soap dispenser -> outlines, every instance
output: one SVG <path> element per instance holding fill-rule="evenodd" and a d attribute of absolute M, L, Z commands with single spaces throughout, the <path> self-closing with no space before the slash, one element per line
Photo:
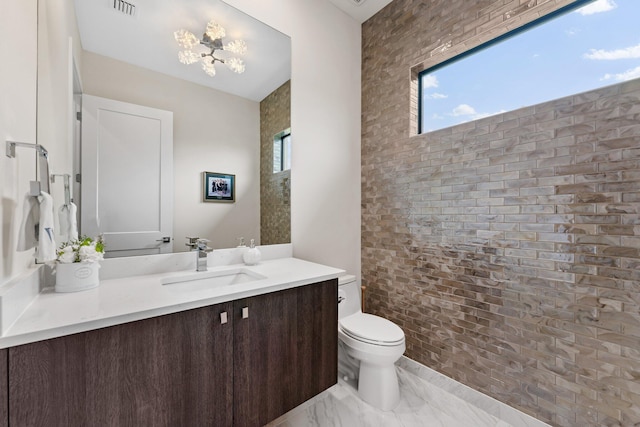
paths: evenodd
<path fill-rule="evenodd" d="M 258 248 L 255 246 L 254 239 L 251 239 L 250 243 L 250 247 L 246 250 L 243 255 L 243 259 L 246 265 L 255 265 L 259 263 L 261 258 L 261 254 Z"/>

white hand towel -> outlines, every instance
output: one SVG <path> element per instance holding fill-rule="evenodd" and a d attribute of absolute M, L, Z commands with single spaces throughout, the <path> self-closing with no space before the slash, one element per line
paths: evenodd
<path fill-rule="evenodd" d="M 59 233 L 62 239 L 65 241 L 75 240 L 78 239 L 77 212 L 77 206 L 72 202 L 70 202 L 69 205 L 62 205 L 59 210 L 59 224 L 60 226 Z"/>
<path fill-rule="evenodd" d="M 62 205 L 59 210 L 58 214 L 59 222 L 59 234 L 63 242 L 70 241 L 69 234 L 69 207 L 66 205 Z"/>
<path fill-rule="evenodd" d="M 54 236 L 54 222 L 53 199 L 47 192 L 41 192 L 38 198 L 40 205 L 40 215 L 38 239 L 38 244 L 36 256 L 38 262 L 46 262 L 56 260 L 56 244 Z"/>
<path fill-rule="evenodd" d="M 69 205 L 69 213 L 68 211 L 69 217 L 69 240 L 74 240 L 78 239 L 78 234 L 77 211 L 77 207 L 74 202 L 70 202 Z"/>
<path fill-rule="evenodd" d="M 23 216 L 18 238 L 17 251 L 25 251 L 36 247 L 38 243 L 37 234 L 40 213 L 38 199 L 26 193 L 23 203 Z"/>

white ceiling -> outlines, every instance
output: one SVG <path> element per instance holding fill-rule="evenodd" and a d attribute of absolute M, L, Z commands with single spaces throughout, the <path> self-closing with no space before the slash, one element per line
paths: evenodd
<path fill-rule="evenodd" d="M 114 9 L 114 0 L 75 0 L 76 15 L 83 49 L 102 55 L 256 101 L 260 101 L 291 77 L 291 45 L 289 37 L 243 13 L 219 0 L 127 0 L 136 5 L 134 17 L 128 16 Z M 178 61 L 179 48 L 172 33 L 179 29 L 186 29 L 198 36 L 203 35 L 207 22 L 213 19 L 226 29 L 225 42 L 241 38 L 247 43 L 247 52 L 242 58 L 246 65 L 245 73 L 237 74 L 221 64 L 216 64 L 216 76 L 210 77 L 202 71 L 200 64 L 184 65 Z M 228 56 L 228 52 L 222 52 L 220 56 Z"/>
<path fill-rule="evenodd" d="M 329 0 L 336 6 L 345 12 L 359 22 L 363 23 L 391 2 L 393 0 L 362 0 L 358 3 L 353 0 Z"/>
<path fill-rule="evenodd" d="M 74 0 L 83 49 L 105 56 L 259 102 L 291 77 L 291 42 L 289 37 L 219 0 L 126 0 L 136 6 L 134 16 L 129 16 L 113 8 L 118 0 Z M 234 73 L 224 65 L 216 64 L 216 76 L 211 77 L 204 73 L 199 64 L 185 65 L 180 63 L 177 56 L 180 49 L 172 34 L 179 29 L 186 29 L 198 36 L 202 35 L 207 23 L 212 18 L 225 28 L 227 33 L 225 40 L 243 39 L 249 48 L 242 58 L 247 66 L 243 74 Z M 359 4 L 352 0 L 328 0 L 360 23 L 368 19 L 393 0 L 361 0 Z M 219 56 L 227 56 L 226 51 Z"/>

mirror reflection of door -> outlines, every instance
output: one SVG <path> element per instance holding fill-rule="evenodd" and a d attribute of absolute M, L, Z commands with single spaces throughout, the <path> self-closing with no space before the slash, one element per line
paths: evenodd
<path fill-rule="evenodd" d="M 171 252 L 173 218 L 173 112 L 87 95 L 82 95 L 81 178 L 81 234 L 93 237 L 102 234 L 106 244 L 106 256 L 146 255 Z"/>

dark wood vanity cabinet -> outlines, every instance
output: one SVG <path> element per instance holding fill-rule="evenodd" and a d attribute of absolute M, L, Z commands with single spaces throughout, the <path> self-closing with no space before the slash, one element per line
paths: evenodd
<path fill-rule="evenodd" d="M 261 426 L 283 414 L 336 383 L 337 379 L 337 280 L 316 284 L 236 301 L 234 305 L 234 427 Z"/>
<path fill-rule="evenodd" d="M 8 349 L 0 349 L 0 427 L 8 427 L 8 377 L 7 373 L 8 361 Z"/>
<path fill-rule="evenodd" d="M 233 380 L 232 375 L 232 324 L 220 324 L 219 317 L 221 312 L 231 312 L 232 302 L 212 306 L 14 347 L 9 349 L 9 414 L 11 426 L 218 426 L 231 425 Z"/>
<path fill-rule="evenodd" d="M 67 336 L 0 350 L 0 363 L 8 373 L 0 376 L 6 381 L 0 411 L 11 427 L 42 426 L 262 426 L 337 382 L 337 279 L 325 282 Z M 221 321 L 221 313 L 227 313 L 226 324 Z"/>

